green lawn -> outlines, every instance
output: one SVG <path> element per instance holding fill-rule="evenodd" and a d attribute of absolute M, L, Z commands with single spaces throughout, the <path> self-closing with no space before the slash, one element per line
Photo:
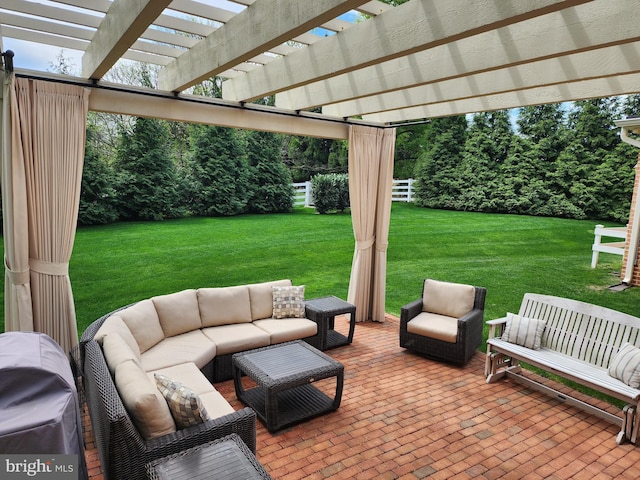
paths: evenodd
<path fill-rule="evenodd" d="M 77 233 L 70 271 L 80 333 L 96 318 L 118 307 L 148 297 L 189 288 L 230 285 L 289 278 L 296 284 L 306 284 L 306 298 L 329 295 L 346 298 L 354 246 L 350 214 L 316 215 L 313 210 L 301 208 L 290 214 L 253 215 L 225 218 L 193 218 L 151 223 L 121 223 L 110 226 L 81 228 Z M 594 222 L 510 215 L 500 215 L 421 209 L 408 204 L 394 203 L 392 211 L 388 256 L 387 283 L 387 311 L 398 315 L 402 305 L 419 297 L 424 277 L 479 285 L 487 288 L 486 319 L 501 317 L 508 311 L 517 311 L 524 292 L 546 293 L 582 300 L 640 316 L 640 287 L 613 293 L 606 288 L 620 281 L 621 256 L 601 254 L 598 269 L 590 269 Z"/>

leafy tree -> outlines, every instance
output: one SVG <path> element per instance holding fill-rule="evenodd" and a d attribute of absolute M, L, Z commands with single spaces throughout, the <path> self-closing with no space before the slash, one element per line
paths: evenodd
<path fill-rule="evenodd" d="M 454 116 L 433 119 L 428 133 L 425 137 L 426 149 L 419 158 L 415 171 L 415 201 L 418 206 L 434 208 L 455 208 L 461 191 L 459 180 L 459 166 L 462 160 L 463 150 L 466 138 L 467 122 L 465 116 Z"/>
<path fill-rule="evenodd" d="M 257 213 L 284 212 L 292 211 L 294 190 L 291 184 L 291 175 L 281 159 L 282 136 L 274 133 L 257 131 L 250 131 L 246 133 L 247 145 L 247 153 L 249 168 L 249 188 L 248 211 Z"/>
<path fill-rule="evenodd" d="M 122 132 L 115 166 L 119 170 L 117 186 L 119 201 L 120 218 L 138 220 L 157 220 L 179 216 L 183 213 L 179 210 L 175 168 L 171 160 L 167 142 L 168 130 L 166 122 L 160 120 L 138 117 L 135 122 L 132 132 Z"/>
<path fill-rule="evenodd" d="M 346 145 L 340 141 L 322 138 L 291 136 L 287 138 L 286 144 L 287 148 L 286 152 L 285 163 L 291 171 L 294 182 L 308 181 L 313 175 L 319 173 L 346 173 L 348 166 Z"/>
<path fill-rule="evenodd" d="M 413 178 L 414 171 L 418 158 L 426 147 L 425 140 L 428 131 L 431 127 L 429 121 L 421 124 L 397 127 L 394 161 L 394 178 L 404 179 Z"/>
<path fill-rule="evenodd" d="M 574 110 L 569 114 L 569 140 L 567 145 L 556 161 L 556 167 L 550 176 L 553 191 L 565 196 L 581 213 L 584 218 L 604 218 L 603 196 L 606 192 L 603 182 L 599 180 L 595 174 L 600 167 L 608 153 L 613 151 L 619 142 L 614 121 L 617 116 L 618 108 L 618 99 L 593 99 L 576 102 Z"/>
<path fill-rule="evenodd" d="M 96 141 L 96 127 L 90 124 L 87 126 L 84 162 L 80 200 L 79 204 L 78 223 L 82 225 L 105 224 L 118 220 L 118 213 L 116 205 L 116 193 L 113 187 L 115 182 L 115 175 L 112 168 L 102 158 L 101 151 Z"/>
<path fill-rule="evenodd" d="M 501 180 L 499 176 L 501 167 L 507 159 L 513 135 L 507 110 L 475 114 L 473 118 L 473 123 L 469 129 L 463 152 L 463 160 L 460 166 L 460 173 L 461 191 L 456 203 L 456 209 L 491 212 L 501 211 L 501 206 L 497 203 L 495 194 Z"/>
<path fill-rule="evenodd" d="M 194 133 L 192 168 L 193 190 L 192 207 L 194 214 L 206 216 L 229 216 L 246 212 L 249 195 L 248 190 L 248 167 L 243 148 L 235 130 L 228 128 L 204 125 L 192 127 Z"/>

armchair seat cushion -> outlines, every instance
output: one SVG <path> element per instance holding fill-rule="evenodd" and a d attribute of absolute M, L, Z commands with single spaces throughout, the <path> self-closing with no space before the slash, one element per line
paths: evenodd
<path fill-rule="evenodd" d="M 440 340 L 451 343 L 456 343 L 458 330 L 458 319 L 453 317 L 427 312 L 422 312 L 407 323 L 407 331 L 410 333 Z"/>

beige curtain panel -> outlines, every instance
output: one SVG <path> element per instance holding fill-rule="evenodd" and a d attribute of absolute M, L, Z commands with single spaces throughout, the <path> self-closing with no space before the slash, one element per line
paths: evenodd
<path fill-rule="evenodd" d="M 395 129 L 384 129 L 380 141 L 380 154 L 378 192 L 376 211 L 376 235 L 373 264 L 374 265 L 372 285 L 372 307 L 371 318 L 376 321 L 384 322 L 385 314 L 387 255 L 388 240 L 392 201 L 393 173 L 396 131 Z"/>
<path fill-rule="evenodd" d="M 25 189 L 28 225 L 28 235 L 19 239 L 20 243 L 28 245 L 33 330 L 47 334 L 60 344 L 66 353 L 78 342 L 76 319 L 68 267 L 73 247 L 78 211 L 84 153 L 84 149 L 89 90 L 76 86 L 18 78 L 14 82 L 15 104 L 12 109 L 12 149 L 14 157 L 21 157 L 24 167 L 24 185 L 18 185 L 21 180 L 14 175 L 14 192 Z M 17 325 L 15 318 L 10 324 Z"/>
<path fill-rule="evenodd" d="M 3 85 L 2 100 L 2 138 L 6 139 L 2 146 L 2 187 L 5 277 L 5 331 L 33 331 L 33 321 L 29 272 L 28 230 L 25 173 L 17 117 L 10 114 L 17 109 L 17 100 L 13 87 L 14 75 L 2 72 Z"/>
<path fill-rule="evenodd" d="M 356 306 L 356 321 L 372 320 L 384 322 L 386 270 L 386 255 L 390 214 L 395 129 L 381 129 L 372 127 L 352 126 L 349 132 L 349 178 L 351 211 L 355 240 L 355 247 L 348 294 L 348 301 Z"/>

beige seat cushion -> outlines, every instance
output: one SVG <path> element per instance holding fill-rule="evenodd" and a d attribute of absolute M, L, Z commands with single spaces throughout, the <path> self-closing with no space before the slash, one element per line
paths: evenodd
<path fill-rule="evenodd" d="M 214 390 L 200 395 L 200 399 L 211 419 L 218 418 L 235 412 L 233 408 L 218 391 Z"/>
<path fill-rule="evenodd" d="M 246 323 L 251 323 L 251 310 L 249 290 L 246 285 L 220 288 L 202 288 L 197 290 L 197 296 L 200 312 L 203 327 L 209 327 L 229 324 Z"/>
<path fill-rule="evenodd" d="M 270 345 L 270 335 L 263 330 L 252 324 L 235 324 L 233 325 L 226 325 L 206 328 L 202 330 L 204 334 L 216 344 L 216 355 L 222 355 L 240 352 L 250 349 Z"/>
<path fill-rule="evenodd" d="M 154 374 L 160 374 L 179 382 L 190 388 L 195 393 L 199 395 L 215 390 L 214 386 L 209 381 L 195 364 L 190 362 L 187 362 L 147 372 L 147 375 L 151 381 L 155 382 Z"/>
<path fill-rule="evenodd" d="M 260 319 L 271 318 L 273 314 L 273 303 L 272 286 L 292 286 L 291 280 L 279 280 L 275 281 L 248 285 L 250 297 L 251 313 L 251 317 L 253 321 Z"/>
<path fill-rule="evenodd" d="M 136 340 L 122 318 L 117 314 L 113 314 L 106 319 L 94 336 L 94 338 L 98 343 L 102 345 L 105 336 L 111 333 L 117 333 L 128 345 L 139 359 L 140 354 L 140 350 Z"/>
<path fill-rule="evenodd" d="M 141 435 L 147 439 L 156 438 L 176 431 L 176 426 L 166 401 L 156 387 L 155 382 L 151 381 L 139 365 L 134 360 L 128 360 L 116 366 L 115 384 L 124 404 Z"/>
<path fill-rule="evenodd" d="M 193 363 L 186 363 L 148 373 L 149 378 L 153 379 L 153 373 L 159 373 L 181 383 L 189 388 L 198 395 L 206 411 L 212 419 L 221 417 L 234 412 L 234 409 L 206 378 Z"/>
<path fill-rule="evenodd" d="M 475 294 L 475 287 L 468 285 L 458 284 L 427 279 L 424 284 L 423 297 L 423 311 L 458 318 L 463 316 L 473 309 Z"/>
<path fill-rule="evenodd" d="M 202 324 L 201 322 L 197 296 L 194 288 L 171 294 L 153 297 L 152 300 L 158 315 L 159 321 L 165 337 L 170 337 L 201 328 Z"/>
<path fill-rule="evenodd" d="M 205 336 L 200 329 L 166 338 L 142 354 L 140 362 L 145 371 L 150 371 L 183 363 L 189 362 L 193 362 L 197 368 L 202 368 L 214 358 L 217 351 L 215 343 Z"/>
<path fill-rule="evenodd" d="M 151 299 L 147 299 L 139 302 L 132 306 L 118 312 L 119 315 L 130 330 L 138 345 L 141 353 L 144 352 L 164 339 L 164 333 L 161 326 L 153 303 Z"/>
<path fill-rule="evenodd" d="M 311 336 L 316 335 L 317 331 L 317 324 L 314 322 L 305 318 L 287 318 L 283 319 L 269 319 L 257 320 L 252 323 L 269 334 L 271 344 L 280 343 L 293 340 L 305 338 Z"/>
<path fill-rule="evenodd" d="M 116 331 L 104 336 L 103 341 L 103 351 L 105 359 L 112 376 L 114 376 L 116 368 L 119 364 L 127 360 L 133 360 L 139 362 L 140 358 L 139 353 L 134 352 L 132 348 L 127 343 Z"/>
<path fill-rule="evenodd" d="M 458 322 L 457 318 L 426 312 L 422 312 L 407 323 L 407 332 L 452 343 L 456 343 L 458 327 Z"/>

